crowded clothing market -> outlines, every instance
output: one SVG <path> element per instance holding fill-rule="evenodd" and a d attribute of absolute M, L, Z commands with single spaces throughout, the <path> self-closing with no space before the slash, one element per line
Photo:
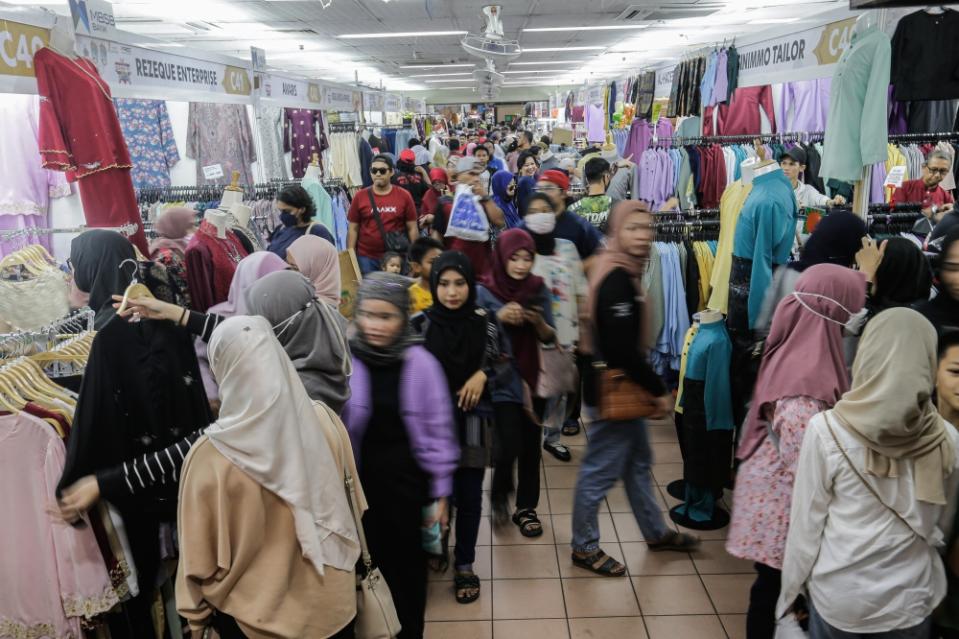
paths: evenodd
<path fill-rule="evenodd" d="M 883 0 L 652 2 L 546 0 L 489 5 L 461 0 L 0 0 L 0 479 L 0 639 L 959 639 L 959 211 L 954 210 L 959 144 L 959 12 L 949 7 Z"/>

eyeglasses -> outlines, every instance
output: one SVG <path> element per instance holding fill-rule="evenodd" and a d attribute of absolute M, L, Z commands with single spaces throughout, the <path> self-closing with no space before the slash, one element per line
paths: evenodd
<path fill-rule="evenodd" d="M 370 173 L 373 175 L 383 175 L 387 174 L 390 170 L 389 168 L 380 168 L 374 167 L 370 169 Z"/>
<path fill-rule="evenodd" d="M 944 176 L 950 172 L 950 168 L 933 168 L 926 166 L 927 171 L 932 174 L 938 174 Z"/>

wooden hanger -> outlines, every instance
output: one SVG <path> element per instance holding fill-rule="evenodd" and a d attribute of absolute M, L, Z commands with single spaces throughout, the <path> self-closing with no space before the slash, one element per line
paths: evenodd
<path fill-rule="evenodd" d="M 122 313 L 127 309 L 129 300 L 143 297 L 154 298 L 152 292 L 143 284 L 138 281 L 136 275 L 135 271 L 130 285 L 125 289 L 120 307 L 117 312 Z M 133 262 L 136 270 L 137 266 L 134 260 L 126 259 L 117 268 L 122 268 L 128 262 Z"/>

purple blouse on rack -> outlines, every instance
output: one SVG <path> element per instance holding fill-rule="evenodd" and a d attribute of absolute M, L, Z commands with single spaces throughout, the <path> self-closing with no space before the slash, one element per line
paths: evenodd
<path fill-rule="evenodd" d="M 314 153 L 321 154 L 328 146 L 321 112 L 316 110 L 285 108 L 284 113 L 284 152 L 292 152 L 292 174 L 294 178 L 302 178 L 311 162 Z"/>

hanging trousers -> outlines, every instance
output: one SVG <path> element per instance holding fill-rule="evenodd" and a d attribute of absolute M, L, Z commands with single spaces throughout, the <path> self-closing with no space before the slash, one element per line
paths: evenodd
<path fill-rule="evenodd" d="M 507 501 L 514 489 L 513 482 L 513 462 L 518 462 L 518 482 L 516 488 L 516 510 L 535 509 L 538 505 L 540 486 L 540 467 L 542 455 L 541 442 L 541 428 L 531 422 L 525 413 L 522 404 L 501 402 L 494 404 L 495 409 L 497 434 L 500 441 L 494 472 L 491 497 L 494 503 Z"/>
<path fill-rule="evenodd" d="M 750 591 L 750 598 L 746 621 L 747 639 L 773 639 L 775 633 L 776 617 L 776 606 L 781 590 L 781 571 L 758 562 L 753 565 L 757 573 L 757 577 Z"/>

